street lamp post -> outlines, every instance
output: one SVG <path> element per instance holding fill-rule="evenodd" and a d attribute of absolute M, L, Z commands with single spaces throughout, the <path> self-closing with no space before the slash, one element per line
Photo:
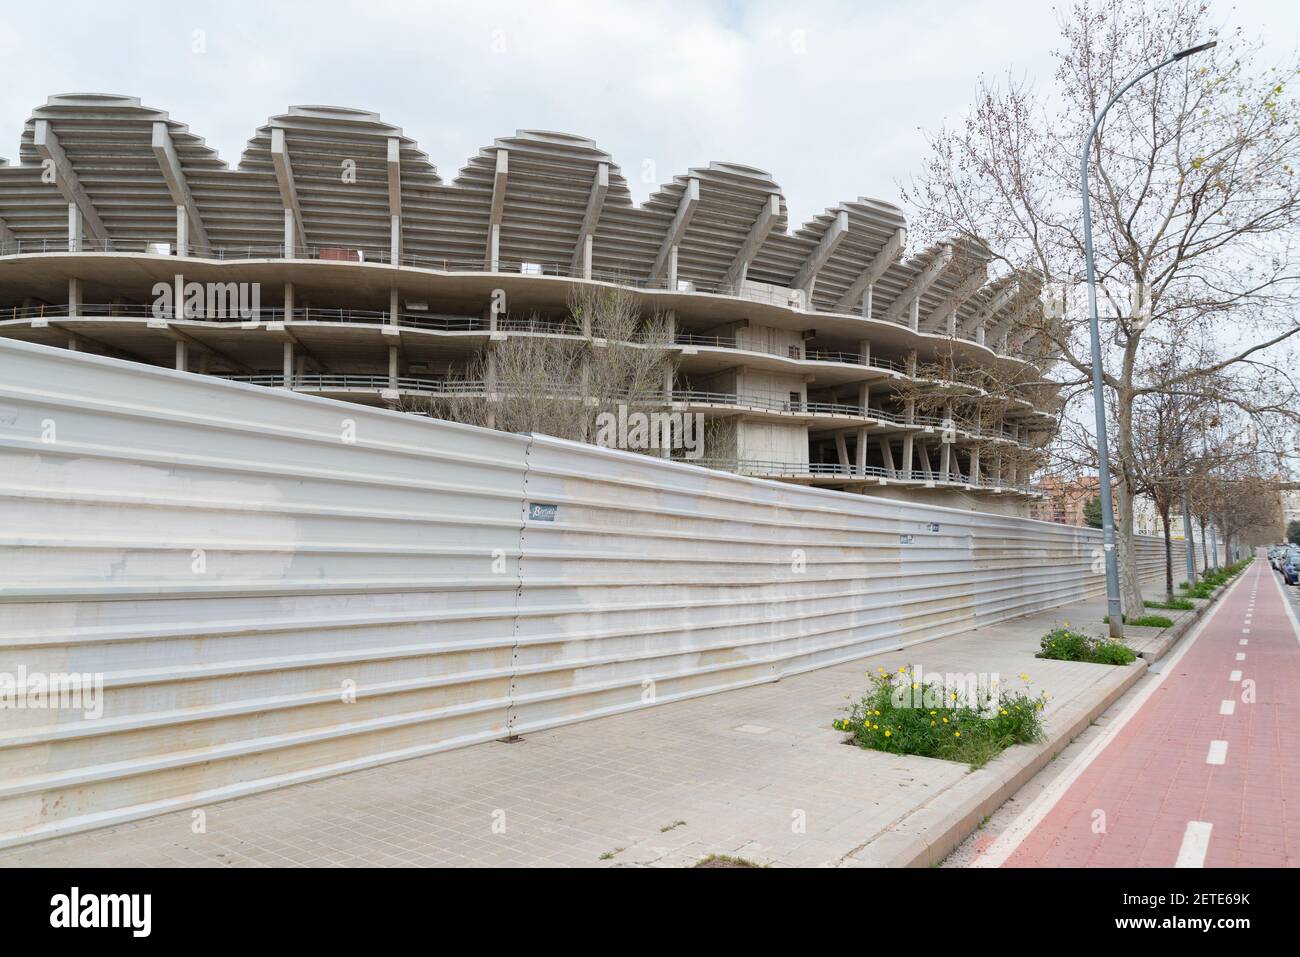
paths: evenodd
<path fill-rule="evenodd" d="M 1097 302 L 1088 173 L 1088 160 L 1093 140 L 1108 110 L 1135 84 L 1163 67 L 1215 46 L 1216 40 L 1178 52 L 1127 81 L 1098 114 L 1083 143 L 1081 159 L 1081 186 L 1091 349 L 1092 353 L 1091 370 L 1098 448 L 1100 506 L 1103 524 L 1103 541 L 1110 636 L 1118 638 L 1123 636 L 1123 620 L 1120 596 L 1114 522 L 1112 486 L 1110 473 L 1104 393 L 1103 371 Z"/>

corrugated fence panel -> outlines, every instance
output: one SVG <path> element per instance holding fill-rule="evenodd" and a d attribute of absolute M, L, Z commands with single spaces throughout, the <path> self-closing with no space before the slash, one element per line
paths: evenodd
<path fill-rule="evenodd" d="M 79 710 L 0 710 L 0 841 L 42 836 L 504 735 L 511 676 L 526 437 L 440 424 L 392 413 L 8 342 L 0 355 L 0 673 L 104 673 L 103 716 L 87 721 Z"/>
<path fill-rule="evenodd" d="M 1099 561 L 1101 532 L 997 515 L 932 507 L 753 479 L 536 436 L 529 453 L 528 505 L 555 506 L 552 519 L 528 521 L 524 532 L 518 658 L 511 722 L 516 733 L 775 678 L 950 634 L 1105 592 Z M 1151 577 L 1164 569 L 1160 542 L 1141 542 L 1141 573 Z"/>
<path fill-rule="evenodd" d="M 1099 533 L 1018 519 L 811 490 L 539 437 L 510 435 L 10 341 L 0 342 L 0 675 L 101 674 L 102 716 L 75 709 L 0 708 L 0 846 L 51 836 L 645 705 L 765 681 L 1096 594 L 1103 584 L 1092 568 Z M 1162 568 L 1158 542 L 1143 542 L 1144 572 Z"/>

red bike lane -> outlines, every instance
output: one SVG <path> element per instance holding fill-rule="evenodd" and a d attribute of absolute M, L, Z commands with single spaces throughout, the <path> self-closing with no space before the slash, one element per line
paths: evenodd
<path fill-rule="evenodd" d="M 1300 642 L 1275 576 L 1265 560 L 1257 558 L 1220 602 L 1187 647 L 1168 661 L 1163 680 L 1004 861 L 1007 867 L 1231 867 L 1300 865 Z"/>

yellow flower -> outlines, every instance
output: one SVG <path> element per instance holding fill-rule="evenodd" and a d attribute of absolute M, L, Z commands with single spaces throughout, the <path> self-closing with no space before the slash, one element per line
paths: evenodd
<path fill-rule="evenodd" d="M 1004 716 L 1008 715 L 1008 711 L 1006 709 L 1002 709 L 1000 713 L 1000 714 Z"/>
<path fill-rule="evenodd" d="M 891 737 L 892 735 L 892 731 L 888 729 L 886 729 L 885 733 L 885 737 Z"/>
<path fill-rule="evenodd" d="M 942 720 L 944 724 L 948 724 L 949 723 L 949 719 L 945 716 Z"/>
<path fill-rule="evenodd" d="M 936 726 L 937 722 L 933 720 L 931 721 L 931 725 L 932 727 Z"/>
<path fill-rule="evenodd" d="M 879 730 L 879 726 L 878 724 L 874 724 L 873 726 L 872 724 L 872 730 Z"/>
<path fill-rule="evenodd" d="M 960 731 L 954 731 L 954 736 L 959 738 L 961 735 Z"/>
<path fill-rule="evenodd" d="M 905 673 L 906 669 L 905 666 L 901 666 L 897 669 L 899 673 Z"/>
<path fill-rule="evenodd" d="M 885 674 L 885 670 L 882 665 L 878 667 L 878 672 L 881 674 Z"/>

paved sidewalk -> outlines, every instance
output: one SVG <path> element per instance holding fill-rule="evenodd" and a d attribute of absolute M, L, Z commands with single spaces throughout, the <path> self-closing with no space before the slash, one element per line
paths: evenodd
<path fill-rule="evenodd" d="M 1165 674 L 1112 710 L 1102 723 L 1119 729 L 1095 734 L 1092 749 L 1072 747 L 1056 781 L 1037 782 L 1018 797 L 1023 819 L 992 822 L 991 833 L 968 842 L 952 863 L 961 865 L 1048 866 L 1194 867 L 1300 866 L 1300 643 L 1275 576 L 1264 560 L 1257 560 L 1225 599 L 1220 601 L 1190 645 L 1184 645 L 1162 669 Z"/>
<path fill-rule="evenodd" d="M 1015 748 L 998 761 L 1046 760 L 1065 743 L 1062 733 L 1087 721 L 1142 674 L 1143 662 L 1123 668 L 1035 659 L 1039 637 L 1062 619 L 1080 622 L 1101 617 L 1103 602 L 1091 601 L 763 685 L 532 734 L 517 743 L 489 743 L 217 804 L 204 809 L 206 830 L 194 834 L 194 812 L 187 811 L 0 852 L 0 866 L 283 866 L 287 865 L 688 866 L 707 854 L 732 854 L 762 864 L 805 866 L 871 862 L 874 844 L 943 818 L 944 808 L 967 807 L 996 774 L 987 768 L 973 774 L 962 764 L 846 748 L 830 723 L 867 684 L 863 673 L 910 663 L 938 672 L 994 672 L 1009 678 L 1024 671 L 1053 696 L 1047 714 L 1050 749 Z"/>

